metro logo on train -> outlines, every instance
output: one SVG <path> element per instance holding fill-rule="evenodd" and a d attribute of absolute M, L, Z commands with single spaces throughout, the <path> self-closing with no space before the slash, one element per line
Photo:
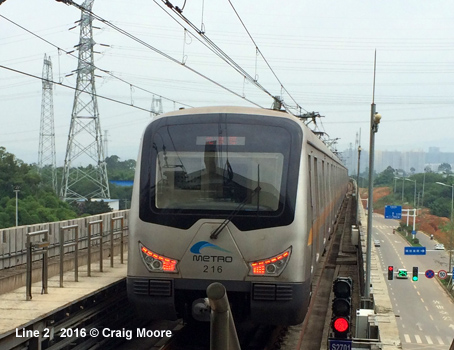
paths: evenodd
<path fill-rule="evenodd" d="M 205 248 L 212 248 L 221 251 L 229 253 L 231 252 L 218 246 L 214 244 L 210 243 L 206 241 L 200 241 L 196 243 L 190 248 L 190 252 L 194 254 L 201 254 L 200 250 L 204 249 Z"/>

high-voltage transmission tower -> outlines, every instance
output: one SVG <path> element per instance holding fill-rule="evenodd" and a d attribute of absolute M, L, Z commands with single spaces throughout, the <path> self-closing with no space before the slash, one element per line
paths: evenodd
<path fill-rule="evenodd" d="M 94 54 L 93 47 L 95 43 L 93 39 L 92 26 L 93 19 L 90 13 L 82 11 L 80 23 L 80 41 L 76 47 L 79 51 L 78 59 L 77 80 L 65 159 L 61 192 L 61 199 L 68 201 L 95 198 L 108 199 L 110 196 L 102 136 L 99 117 L 95 85 L 94 62 Z M 94 0 L 85 0 L 81 6 L 91 12 Z"/>
<path fill-rule="evenodd" d="M 49 170 L 51 171 L 51 185 L 55 192 L 58 193 L 57 185 L 56 164 L 55 134 L 54 123 L 53 92 L 53 75 L 51 58 L 44 55 L 44 61 L 42 75 L 42 97 L 41 112 L 38 157 L 38 168 L 41 174 L 45 166 L 50 166 Z"/>

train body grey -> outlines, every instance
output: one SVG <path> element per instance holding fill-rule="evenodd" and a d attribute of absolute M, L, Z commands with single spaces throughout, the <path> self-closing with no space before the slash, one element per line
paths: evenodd
<path fill-rule="evenodd" d="M 224 284 L 235 312 L 262 323 L 286 325 L 301 323 L 310 301 L 313 273 L 335 222 L 335 216 L 346 193 L 348 180 L 346 169 L 324 144 L 297 118 L 283 112 L 241 107 L 211 107 L 181 110 L 156 117 L 147 127 L 143 136 L 138 159 L 130 215 L 130 227 L 127 282 L 128 296 L 143 317 L 157 319 L 174 319 L 190 315 L 195 300 L 206 297 L 206 287 L 216 280 Z"/>

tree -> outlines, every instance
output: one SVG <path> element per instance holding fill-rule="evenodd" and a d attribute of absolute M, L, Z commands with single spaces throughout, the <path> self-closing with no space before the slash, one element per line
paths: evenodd
<path fill-rule="evenodd" d="M 18 159 L 12 154 L 7 152 L 4 147 L 0 147 L 0 228 L 10 227 L 15 225 L 16 215 L 16 195 L 12 189 L 16 186 L 20 186 L 20 191 L 18 194 L 18 221 L 19 225 L 26 225 L 54 221 L 64 220 L 74 218 L 77 216 L 75 212 L 69 208 L 68 204 L 60 201 L 56 194 L 48 187 L 43 185 L 42 179 L 35 167 L 27 164 Z"/>
<path fill-rule="evenodd" d="M 447 173 L 447 174 L 451 173 L 451 171 L 452 169 L 450 164 L 446 163 L 443 163 L 439 165 L 438 170 L 439 173 Z"/>
<path fill-rule="evenodd" d="M 73 207 L 77 212 L 79 216 L 90 215 L 95 215 L 104 213 L 109 212 L 113 211 L 112 210 L 107 203 L 102 200 L 100 201 L 84 200 L 86 201 L 80 202 L 73 202 L 72 205 Z"/>
<path fill-rule="evenodd" d="M 390 185 L 393 183 L 395 171 L 391 166 L 388 166 L 382 173 L 378 174 L 378 175 L 374 181 L 374 186 Z"/>

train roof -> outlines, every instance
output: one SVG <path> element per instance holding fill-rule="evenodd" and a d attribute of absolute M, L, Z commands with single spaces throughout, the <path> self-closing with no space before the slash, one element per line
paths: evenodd
<path fill-rule="evenodd" d="M 252 107 L 228 106 L 212 106 L 208 107 L 202 107 L 186 108 L 162 114 L 156 116 L 152 119 L 155 120 L 162 118 L 174 116 L 184 116 L 190 114 L 202 114 L 225 113 L 253 115 L 259 114 L 265 116 L 277 117 L 290 119 L 299 124 L 306 136 L 308 142 L 309 142 L 315 147 L 319 149 L 331 158 L 336 159 L 339 164 L 342 164 L 338 157 L 323 143 L 318 136 L 313 133 L 313 131 L 304 124 L 303 120 L 282 110 L 281 111 L 262 108 Z"/>

